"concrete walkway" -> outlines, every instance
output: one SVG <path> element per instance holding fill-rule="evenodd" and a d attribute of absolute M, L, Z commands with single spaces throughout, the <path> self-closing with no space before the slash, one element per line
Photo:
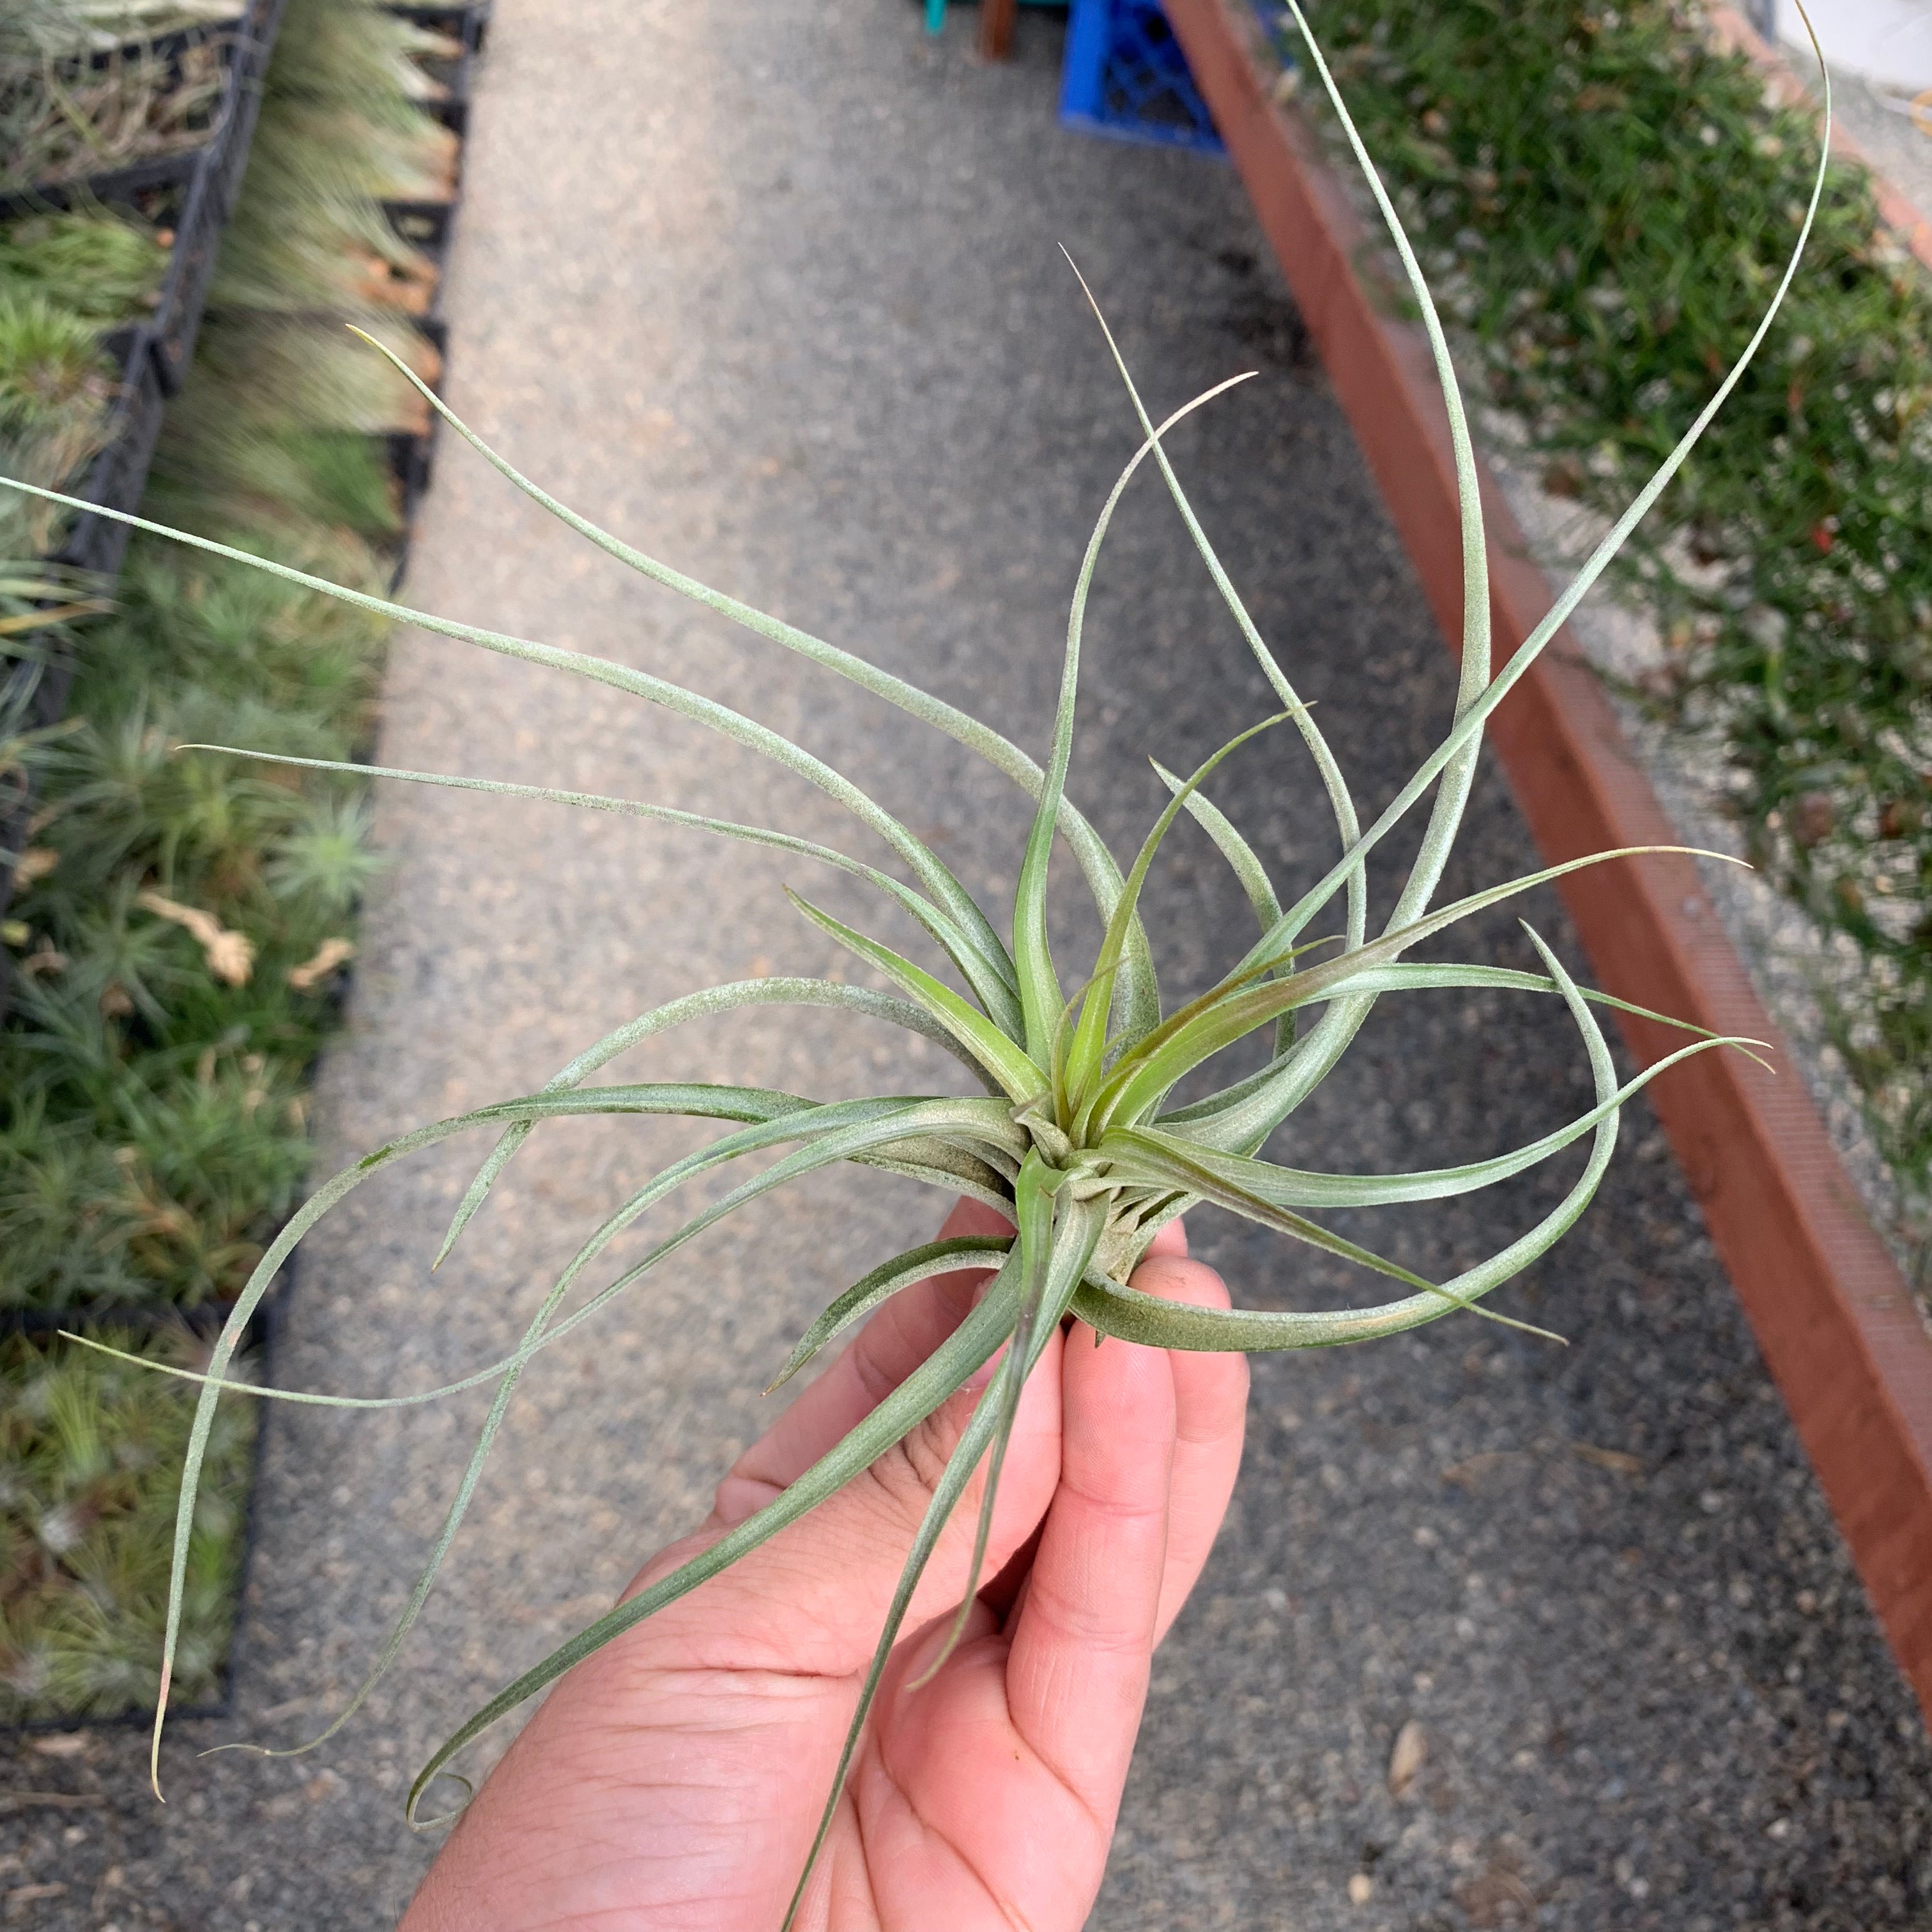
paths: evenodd
<path fill-rule="evenodd" d="M 676 562 L 926 682 L 1037 746 L 1077 554 L 1132 428 L 1058 244 L 1081 260 L 1160 407 L 1245 366 L 1262 376 L 1176 440 L 1204 515 L 1371 806 L 1424 755 L 1449 711 L 1448 663 L 1228 170 L 1199 158 L 1074 138 L 1053 122 L 1060 26 L 1029 11 L 1010 68 L 978 66 L 968 12 L 933 46 L 904 0 L 497 2 L 451 295 L 457 405 L 561 494 Z M 1752 1927 L 1868 1932 L 1932 1923 L 1932 1755 L 1670 1160 L 1637 1108 L 1612 1178 L 1579 1232 L 1504 1304 L 1570 1336 L 1562 1352 L 1461 1319 L 1380 1348 L 1258 1364 L 1249 1464 L 1210 1575 L 1162 1658 L 1098 1925 L 1114 1932 Z M 644 1553 L 694 1520 L 733 1450 L 761 1424 L 757 1390 L 825 1296 L 934 1223 L 940 1204 L 904 1185 L 837 1178 L 715 1238 L 530 1378 L 443 1588 L 396 1675 L 342 1738 L 294 1761 L 192 1754 L 230 1736 L 292 1743 L 319 1726 L 355 1682 L 414 1574 L 479 1407 L 386 1419 L 276 1415 L 236 1720 L 176 1727 L 165 1811 L 145 1795 L 138 1735 L 96 1732 L 76 1757 L 4 1744 L 0 1793 L 62 1789 L 100 1801 L 58 1812 L 0 1799 L 0 1888 L 64 1883 L 20 1908 L 35 1928 L 372 1932 L 400 1910 L 428 1855 L 400 1816 L 409 1770 L 472 1705 L 604 1605 Z M 368 913 L 350 1031 L 329 1058 L 320 1114 L 326 1168 L 418 1121 L 530 1088 L 607 1028 L 677 992 L 750 972 L 826 970 L 835 958 L 782 902 L 785 866 L 663 830 L 397 788 L 380 809 L 394 868 Z M 977 892 L 1009 892 L 1024 819 L 987 772 L 854 693 L 695 615 L 592 554 L 448 444 L 409 586 L 423 604 L 687 679 L 798 735 L 901 810 Z M 425 1268 L 475 1148 L 365 1190 L 329 1226 L 302 1270 L 278 1372 L 292 1384 L 354 1391 L 424 1385 L 501 1352 L 579 1234 L 680 1134 L 590 1125 L 547 1130 L 442 1274 Z M 696 805 L 861 849 L 861 838 L 817 793 L 611 694 L 418 637 L 394 654 L 382 758 Z M 1380 1017 L 1282 1149 L 1304 1164 L 1376 1169 L 1472 1156 L 1540 1133 L 1588 1102 L 1579 1046 L 1551 1004 L 1431 996 Z M 1123 851 L 1159 806 L 1145 754 L 1184 768 L 1264 709 L 1265 698 L 1157 488 L 1123 514 L 1090 625 L 1094 676 L 1075 788 Z M 794 1016 L 668 1039 L 632 1065 L 818 1091 L 888 1090 L 946 1076 L 856 1028 Z M 1246 940 L 1246 908 L 1203 843 L 1180 842 L 1150 896 L 1172 986 L 1194 988 Z M 1330 855 L 1316 788 L 1286 749 L 1239 760 L 1220 796 L 1289 880 Z M 1373 1228 L 1411 1266 L 1447 1270 L 1503 1244 L 1568 1182 L 1564 1174 Z M 1256 1305 L 1359 1296 L 1358 1283 L 1203 1216 L 1196 1244 Z M 1482 782 L 1450 889 L 1504 878 L 1536 862 L 1504 790 Z M 1512 913 L 1468 929 L 1460 956 L 1529 963 Z M 1401 1798 L 1384 1786 L 1393 1737 L 1416 1720 L 1429 1761 Z M 753 1237 L 782 1234 L 797 1260 L 788 1276 L 757 1262 Z M 1523 908 L 1575 959 L 1559 910 Z"/>

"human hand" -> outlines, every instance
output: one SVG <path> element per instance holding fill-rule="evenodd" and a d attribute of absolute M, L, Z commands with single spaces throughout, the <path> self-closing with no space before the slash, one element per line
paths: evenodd
<path fill-rule="evenodd" d="M 1003 1472 L 982 1588 L 960 1644 L 930 1684 L 911 1688 L 944 1641 L 965 1585 L 984 1468 L 954 1512 L 915 1595 L 797 1920 L 806 1932 L 1078 1931 L 1098 1892 L 1145 1695 L 1152 1653 L 1196 1581 L 1228 1504 L 1241 1452 L 1248 1370 L 1240 1354 L 1166 1353 L 1096 1337 L 1078 1322 L 1051 1341 L 1026 1384 Z M 560 1681 L 470 1804 L 404 1918 L 402 1932 L 776 1932 L 805 1858 L 908 1546 L 992 1364 L 899 1444 L 801 1520 L 586 1660 Z M 627 1597 L 688 1560 L 770 1500 L 874 1408 L 957 1325 L 989 1276 L 975 1270 L 940 1276 L 894 1297 L 723 1480 L 707 1522 L 647 1563 Z M 1228 1305 L 1220 1278 L 1189 1259 L 1178 1222 L 1162 1231 L 1133 1279 L 1141 1291 L 1199 1306 Z M 992 1210 L 962 1201 L 945 1225 L 946 1235 L 1008 1232 Z"/>

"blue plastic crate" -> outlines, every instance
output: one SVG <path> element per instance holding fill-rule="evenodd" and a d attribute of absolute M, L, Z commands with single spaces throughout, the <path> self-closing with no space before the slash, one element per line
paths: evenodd
<path fill-rule="evenodd" d="M 1064 125 L 1113 138 L 1183 147 L 1220 154 L 1226 151 L 1158 0 L 1072 0 L 1064 62 L 1060 116 Z"/>

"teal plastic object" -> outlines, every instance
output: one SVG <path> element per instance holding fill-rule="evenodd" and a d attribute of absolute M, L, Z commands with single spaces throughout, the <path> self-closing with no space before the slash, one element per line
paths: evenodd
<path fill-rule="evenodd" d="M 942 32 L 949 0 L 926 0 L 926 27 L 928 33 L 936 35 Z M 1021 5 L 1065 8 L 1069 0 L 1018 0 Z"/>

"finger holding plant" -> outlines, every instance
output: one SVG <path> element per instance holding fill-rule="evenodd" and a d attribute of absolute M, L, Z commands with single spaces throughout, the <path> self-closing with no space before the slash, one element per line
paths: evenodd
<path fill-rule="evenodd" d="M 788 1182 L 842 1161 L 886 1169 L 999 1210 L 1011 1232 L 949 1237 L 890 1258 L 832 1300 L 778 1376 L 791 1376 L 842 1330 L 917 1285 L 969 1263 L 993 1270 L 984 1295 L 883 1398 L 754 1508 L 514 1681 L 436 1750 L 411 1789 L 410 1816 L 467 1743 L 580 1661 L 764 1546 L 961 1395 L 971 1393 L 882 1618 L 794 1913 L 933 1552 L 983 1465 L 977 1520 L 950 1632 L 920 1666 L 930 1678 L 970 1624 L 1028 1379 L 1075 1318 L 1097 1336 L 1162 1351 L 1258 1351 L 1327 1346 L 1397 1333 L 1458 1311 L 1507 1322 L 1483 1300 L 1546 1251 L 1585 1210 L 1612 1158 L 1621 1106 L 1658 1072 L 1727 1041 L 1701 1034 L 1631 1081 L 1619 1083 L 1594 1010 L 1644 1010 L 1579 986 L 1538 935 L 1541 974 L 1408 957 L 1466 917 L 1616 853 L 1568 862 L 1430 909 L 1468 799 L 1484 724 L 1653 504 L 1755 353 L 1796 270 L 1810 214 L 1764 321 L 1683 439 L 1520 649 L 1492 676 L 1485 543 L 1474 455 L 1445 338 L 1399 221 L 1311 36 L 1308 46 L 1400 254 L 1440 375 L 1459 483 L 1466 584 L 1460 682 L 1450 728 L 1387 808 L 1365 830 L 1318 723 L 1253 622 L 1168 460 L 1162 438 L 1226 382 L 1156 424 L 1119 363 L 1142 440 L 1102 507 L 1076 580 L 1046 763 L 916 686 L 650 558 L 556 501 L 487 446 L 394 356 L 436 409 L 510 482 L 594 544 L 652 580 L 868 692 L 986 758 L 1035 804 L 1010 920 L 989 916 L 925 842 L 840 771 L 747 716 L 639 669 L 422 613 L 194 536 L 180 539 L 425 630 L 591 680 L 674 712 L 802 776 L 850 812 L 897 862 L 894 873 L 789 834 L 634 800 L 418 772 L 379 774 L 635 815 L 772 848 L 859 877 L 913 917 L 938 952 L 925 966 L 796 896 L 800 911 L 891 986 L 890 994 L 826 980 L 769 979 L 712 988 L 652 1010 L 585 1049 L 540 1091 L 406 1132 L 326 1182 L 269 1247 L 237 1304 L 204 1376 L 184 1469 L 174 1579 L 177 1601 L 200 1460 L 236 1340 L 285 1260 L 316 1221 L 364 1180 L 408 1154 L 481 1128 L 496 1137 L 441 1245 L 445 1256 L 528 1136 L 545 1120 L 584 1114 L 670 1114 L 728 1123 L 729 1132 L 659 1173 L 614 1208 L 562 1270 L 512 1353 L 440 1390 L 355 1397 L 261 1390 L 268 1398 L 352 1408 L 399 1406 L 491 1383 L 495 1398 L 424 1571 L 371 1672 L 325 1738 L 358 1708 L 399 1652 L 456 1534 L 519 1379 L 542 1352 L 590 1319 L 709 1227 Z M 1150 461 L 1280 706 L 1183 779 L 1157 766 L 1170 796 L 1125 874 L 1068 795 L 1088 597 L 1116 506 Z M 1534 992 L 1559 998 L 1581 1036 L 1596 1090 L 1593 1106 L 1561 1129 L 1503 1155 L 1394 1175 L 1354 1176 L 1265 1160 L 1262 1150 L 1336 1064 L 1380 997 L 1451 988 Z M 971 1071 L 982 1094 L 814 1097 L 722 1084 L 591 1082 L 608 1062 L 674 1026 L 770 1004 L 853 1012 L 939 1042 Z M 1396 1282 L 1402 1292 L 1376 1306 L 1264 1312 L 1175 1302 L 1135 1288 L 1129 1278 L 1162 1228 L 1193 1204 L 1211 1204 Z M 1312 1219 L 1323 1210 L 1444 1199 L 1508 1179 L 1587 1139 L 1586 1165 L 1559 1204 L 1507 1246 L 1444 1282 L 1427 1280 Z M 1164 1006 L 1139 900 L 1149 871 L 1182 812 L 1208 833 L 1254 909 L 1259 936 L 1210 988 L 1171 1010 Z M 1207 794 L 1222 760 L 1273 754 L 1290 724 L 1317 767 L 1334 824 L 1336 857 L 1316 885 L 1284 906 L 1264 862 Z M 686 1182 L 766 1151 L 779 1154 L 565 1312 L 611 1242 Z M 1047 880 L 1057 839 L 1071 849 L 1103 922 L 1100 952 L 1071 982 L 1057 970 L 1046 924 Z M 1381 932 L 1368 928 L 1369 865 L 1388 832 L 1434 788 L 1421 845 Z M 1257 1034 L 1268 1044 L 1262 1068 L 1178 1106 L 1175 1088 Z"/>
<path fill-rule="evenodd" d="M 980 1590 L 962 1642 L 928 1682 L 971 1561 L 974 1510 L 960 1510 L 934 1546 L 884 1681 L 800 1918 L 814 1928 L 1070 1929 L 1083 1924 L 1100 1883 L 1156 1645 L 1200 1574 L 1234 1484 L 1246 1418 L 1245 1358 L 1096 1346 L 1080 1324 L 1049 1340 L 1016 1417 Z M 768 1932 L 782 1913 L 915 1529 L 992 1364 L 870 1470 L 812 1515 L 570 1673 L 531 1719 L 440 1852 L 404 1922 L 404 1932 L 567 1925 L 614 1908 L 650 1924 L 700 1923 L 716 1932 Z M 708 1522 L 646 1565 L 634 1591 L 671 1570 L 781 1491 L 932 1353 L 968 1314 L 986 1275 L 960 1270 L 897 1295 L 725 1477 Z M 1180 1224 L 1168 1224 L 1136 1279 L 1162 1300 L 1226 1306 L 1219 1280 L 1186 1255 Z M 1010 1237 L 1010 1224 L 970 1202 L 950 1217 L 942 1238 Z"/>

